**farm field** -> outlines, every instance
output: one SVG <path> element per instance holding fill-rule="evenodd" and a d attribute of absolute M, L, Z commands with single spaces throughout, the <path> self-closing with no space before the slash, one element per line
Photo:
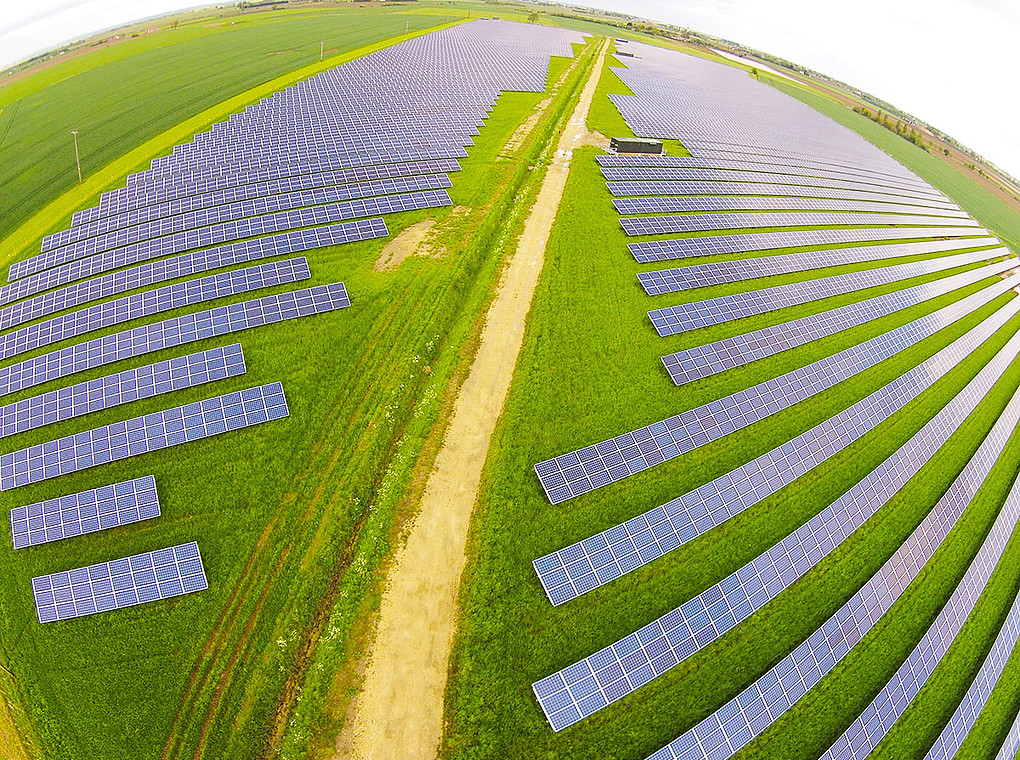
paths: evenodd
<path fill-rule="evenodd" d="M 451 180 L 452 206 L 387 214 L 388 237 L 307 251 L 312 286 L 344 281 L 352 307 L 210 339 L 173 355 L 242 343 L 247 371 L 242 375 L 46 426 L 5 441 L 3 452 L 258 384 L 282 382 L 290 417 L 20 488 L 0 497 L 5 509 L 152 473 L 163 514 L 156 520 L 7 554 L 0 592 L 0 683 L 29 758 L 346 758 L 350 713 L 360 686 L 391 558 L 408 533 L 509 253 L 513 250 L 563 126 L 592 70 L 601 36 L 574 47 L 575 60 L 552 57 L 546 93 L 504 92 Z M 635 275 L 661 268 L 841 247 L 837 244 L 698 257 L 695 261 L 637 264 L 626 244 L 676 236 L 627 237 L 591 146 L 575 150 L 510 393 L 488 453 L 472 525 L 447 691 L 442 760 L 494 758 L 645 758 L 716 711 L 823 624 L 901 545 L 959 475 L 1020 386 L 1020 363 L 1011 364 L 965 422 L 879 513 L 772 604 L 635 693 L 557 734 L 549 727 L 530 685 L 653 621 L 729 575 L 815 515 L 883 462 L 960 392 L 1020 329 L 1018 314 L 932 387 L 814 471 L 681 548 L 561 607 L 550 606 L 531 561 L 631 518 L 729 472 L 856 403 L 946 347 L 1016 297 L 1011 290 L 891 358 L 743 430 L 574 500 L 551 506 L 532 468 L 536 463 L 689 410 L 840 352 L 979 292 L 998 278 L 988 278 L 840 332 L 677 388 L 661 366 L 661 356 L 976 269 L 978 262 L 663 338 L 655 333 L 646 310 L 940 257 L 930 253 L 806 270 L 648 297 Z M 0 87 L 0 264 L 36 254 L 42 234 L 67 227 L 69 211 L 90 206 L 198 124 L 207 125 L 315 71 L 471 15 L 529 19 L 530 6 L 432 2 L 414 5 L 310 8 L 193 19 L 64 60 Z M 985 484 L 934 557 L 888 613 L 825 679 L 737 757 L 815 759 L 831 745 L 893 675 L 950 597 L 988 533 L 1020 469 L 1020 438 L 1013 435 Z M 51 625 L 38 625 L 29 584 L 34 576 L 197 540 L 210 588 L 185 598 Z M 873 757 L 923 758 L 977 674 L 1020 588 L 1020 538 L 1014 536 L 958 642 Z M 854 112 L 801 86 L 772 85 L 865 137 L 945 193 L 1015 250 L 1020 250 L 1020 216 L 974 181 Z M 962 749 L 961 758 L 993 758 L 1020 709 L 1020 656 L 1016 656 Z M 625 58 L 607 58 L 587 126 L 604 137 L 634 134 L 608 95 L 634 94 L 613 71 Z M 410 255 L 393 269 L 381 265 L 395 238 L 414 240 L 418 229 L 432 255 Z M 540 21 L 599 35 L 662 41 L 544 12 Z M 141 356 L 73 375 L 77 383 L 168 357 Z M 68 130 L 78 128 L 86 185 L 79 188 Z M 676 139 L 665 141 L 670 156 L 690 155 Z M 989 240 L 976 238 L 959 252 L 987 249 Z M 5 403 L 36 395 L 35 388 L 7 396 Z M 281 284 L 257 295 L 291 291 Z"/>

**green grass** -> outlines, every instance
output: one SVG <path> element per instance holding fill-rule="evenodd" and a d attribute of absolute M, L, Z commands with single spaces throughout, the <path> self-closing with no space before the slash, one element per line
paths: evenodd
<path fill-rule="evenodd" d="M 471 540 L 471 559 L 463 588 L 464 622 L 455 650 L 446 710 L 451 725 L 443 755 L 451 758 L 516 757 L 646 757 L 744 688 L 831 615 L 885 561 L 942 494 L 982 440 L 1020 381 L 1020 367 L 1014 366 L 950 442 L 882 511 L 776 604 L 633 695 L 557 735 L 549 729 L 531 693 L 530 684 L 652 621 L 745 564 L 843 493 L 901 445 L 962 388 L 1020 326 L 1018 317 L 960 366 L 878 428 L 819 468 L 726 524 L 645 567 L 561 608 L 550 608 L 531 567 L 531 560 L 666 502 L 778 445 L 877 389 L 963 333 L 1012 297 L 1012 293 L 889 361 L 765 421 L 621 482 L 555 507 L 546 501 L 531 468 L 533 463 L 671 415 L 777 375 L 897 326 L 963 296 L 957 292 L 793 351 L 676 389 L 657 363 L 663 353 L 828 308 L 875 294 L 867 291 L 665 341 L 656 336 L 643 312 L 660 299 L 648 299 L 632 279 L 641 267 L 630 259 L 591 150 L 577 153 L 548 251 L 515 381 L 487 465 Z M 943 554 L 954 560 L 935 563 L 922 611 L 937 611 L 1003 497 L 994 487 L 968 510 L 965 526 L 947 541 Z M 801 721 L 820 726 L 809 746 L 777 745 L 776 758 L 792 747 L 800 757 L 823 751 L 822 740 L 854 716 L 844 703 L 841 711 L 801 713 Z M 1016 443 L 998 472 L 996 482 L 1009 484 L 1018 467 Z M 733 285 L 694 291 L 691 300 L 715 296 Z M 900 650 L 914 646 L 897 631 Z M 859 687 L 850 695 L 862 699 L 868 687 Z M 896 652 L 881 660 L 887 667 L 895 662 Z"/>
<path fill-rule="evenodd" d="M 266 13 L 223 19 L 212 17 L 125 41 L 78 58 L 66 60 L 0 89 L 0 239 L 5 237 L 50 200 L 78 183 L 71 129 L 77 129 L 83 177 L 91 175 L 131 149 L 205 109 L 288 72 L 318 61 L 321 40 L 333 56 L 402 34 L 407 27 L 412 33 L 443 22 L 437 16 L 351 7 L 275 14 Z"/>

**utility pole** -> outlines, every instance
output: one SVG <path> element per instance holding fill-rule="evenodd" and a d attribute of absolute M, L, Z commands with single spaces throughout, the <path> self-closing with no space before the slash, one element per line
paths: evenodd
<path fill-rule="evenodd" d="M 79 155 L 77 139 L 78 130 L 70 130 L 74 138 L 75 153 L 77 169 L 79 180 L 79 184 L 83 183 L 82 182 L 82 178 Z"/>
<path fill-rule="evenodd" d="M 322 62 L 324 53 L 324 41 L 320 41 L 320 62 Z"/>
<path fill-rule="evenodd" d="M 408 32 L 409 28 L 409 20 L 405 20 L 405 36 Z"/>

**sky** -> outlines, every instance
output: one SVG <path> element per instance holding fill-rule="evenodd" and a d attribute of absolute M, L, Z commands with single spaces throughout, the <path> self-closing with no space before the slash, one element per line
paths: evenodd
<path fill-rule="evenodd" d="M 675 24 L 756 48 L 834 77 L 883 99 L 945 132 L 1020 179 L 1020 107 L 1012 80 L 1015 63 L 1012 52 L 1020 38 L 1020 0 L 858 0 L 839 2 L 812 0 L 579 0 L 587 5 Z M 0 0 L 0 68 L 70 41 L 116 25 L 206 3 L 189 0 L 35 0 L 29 3 Z"/>

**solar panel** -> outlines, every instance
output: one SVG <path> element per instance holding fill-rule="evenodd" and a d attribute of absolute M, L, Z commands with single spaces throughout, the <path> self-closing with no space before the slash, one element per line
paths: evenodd
<path fill-rule="evenodd" d="M 230 393 L 57 439 L 16 451 L 0 455 L 0 490 L 6 490 L 144 453 L 178 445 L 222 433 L 286 417 L 289 413 L 281 384 L 277 382 Z"/>
<path fill-rule="evenodd" d="M 968 386 L 888 459 L 837 500 L 747 565 L 675 610 L 603 650 L 533 685 L 534 690 L 553 728 L 558 731 L 590 715 L 664 673 L 733 628 L 803 576 L 846 539 L 895 494 L 951 436 L 977 406 L 1020 351 L 1020 334 L 1016 334 Z M 745 738 L 740 731 L 726 740 L 736 743 Z M 775 702 L 782 706 L 785 695 Z M 709 720 L 710 734 L 716 731 Z"/>
<path fill-rule="evenodd" d="M 806 226 L 865 225 L 936 225 L 969 227 L 978 225 L 973 219 L 934 216 L 846 212 L 746 212 L 742 213 L 720 213 L 678 216 L 642 217 L 624 217 L 619 221 L 627 235 L 633 236 L 735 229 Z"/>
<path fill-rule="evenodd" d="M 608 182 L 607 187 L 612 195 L 617 196 L 757 196 L 784 197 L 891 203 L 915 206 L 933 213 L 937 210 L 941 213 L 958 208 L 955 204 L 948 200 L 931 197 L 915 197 L 885 192 L 879 187 L 864 189 L 850 189 L 756 182 L 674 181 L 650 180 L 629 180 L 631 181 Z"/>
<path fill-rule="evenodd" d="M 662 361 L 673 382 L 680 385 L 755 361 L 862 324 L 980 281 L 986 277 L 1003 272 L 1013 266 L 1012 259 L 1003 262 L 844 306 L 664 356 Z M 1018 285 L 1015 278 L 999 281 L 960 302 L 960 307 L 968 313 Z"/>
<path fill-rule="evenodd" d="M 1020 305 L 1008 305 L 930 359 L 831 418 L 725 475 L 646 513 L 534 561 L 536 572 L 551 602 L 556 606 L 605 584 L 653 560 L 704 533 L 794 481 L 877 426 L 958 363 L 1020 310 Z M 616 463 L 623 456 L 630 472 L 636 472 L 680 454 L 676 438 L 686 442 L 685 450 L 693 449 L 709 436 L 696 437 L 700 429 L 685 430 L 683 415 L 536 466 L 552 500 L 565 500 L 558 481 L 551 474 L 559 468 L 571 491 L 583 492 L 600 483 L 600 471 L 618 480 L 625 476 Z M 753 397 L 742 391 L 726 400 L 729 405 L 737 404 Z M 748 402 L 749 413 L 760 418 L 769 415 L 770 408 L 756 409 Z M 699 411 L 723 410 L 723 402 L 703 406 Z M 768 381 L 759 385 L 760 397 L 771 388 Z M 649 442 L 635 452 L 637 440 Z M 655 447 L 664 452 L 656 458 Z M 914 335 L 915 342 L 926 334 Z"/>
<path fill-rule="evenodd" d="M 160 510 L 154 479 L 151 475 L 11 509 L 10 516 L 13 548 L 18 549 L 73 537 L 158 517 Z"/>
<path fill-rule="evenodd" d="M 0 407 L 0 438 L 133 401 L 226 378 L 244 374 L 246 369 L 240 343 L 162 361 L 74 385 L 64 387 Z"/>
<path fill-rule="evenodd" d="M 648 314 L 658 334 L 663 337 L 728 321 L 765 313 L 826 298 L 951 269 L 1002 255 L 1004 251 L 990 250 L 963 254 L 842 274 L 814 280 L 788 284 L 649 311 Z"/>
<path fill-rule="evenodd" d="M 958 228 L 898 228 L 894 229 L 867 228 L 863 229 L 807 230 L 768 232 L 645 241 L 627 244 L 636 261 L 642 263 L 711 255 L 759 251 L 780 248 L 924 238 L 958 238 L 974 235 L 987 235 L 987 231 Z M 997 239 L 971 238 L 975 246 L 1000 243 Z"/>
<path fill-rule="evenodd" d="M 80 617 L 201 591 L 208 587 L 197 544 L 193 542 L 90 566 L 33 578 L 32 587 L 39 623 L 46 623 Z"/>
<path fill-rule="evenodd" d="M 273 295 L 181 316 L 108 335 L 0 368 L 0 396 L 122 359 L 225 334 L 286 320 L 346 308 L 351 305 L 343 282 Z"/>
<path fill-rule="evenodd" d="M 872 190 L 879 187 L 883 193 L 912 197 L 945 200 L 945 196 L 933 189 L 921 186 L 903 187 L 878 179 L 856 179 L 783 174 L 763 171 L 743 171 L 670 167 L 628 167 L 612 168 L 606 167 L 601 170 L 608 182 L 633 181 L 667 181 L 744 182 L 770 184 L 790 184 L 852 190 Z"/>
<path fill-rule="evenodd" d="M 94 305 L 78 311 L 27 326 L 0 336 L 0 359 L 5 359 L 68 339 L 129 321 L 228 296 L 308 279 L 311 275 L 306 258 L 300 257 L 216 274 L 197 279 L 179 282 Z"/>
<path fill-rule="evenodd" d="M 744 280 L 792 273 L 813 269 L 899 257 L 950 251 L 976 247 L 974 240 L 963 240 L 908 243 L 897 245 L 882 245 L 788 254 L 749 259 L 714 262 L 678 268 L 638 273 L 638 279 L 648 295 L 654 295 Z M 1002 255 L 1010 254 L 1006 249 L 1001 248 Z"/>
<path fill-rule="evenodd" d="M 684 748 L 709 741 L 709 737 L 721 734 L 727 753 L 736 753 L 764 731 L 828 674 L 889 610 L 933 555 L 985 481 L 1020 419 L 1020 394 L 1016 394 L 978 450 L 945 494 L 910 536 L 860 590 L 807 639 L 736 697 L 668 745 L 661 758 L 684 757 Z M 949 741 L 935 756 L 948 759 L 954 755 L 960 742 Z M 938 741 L 927 757 L 932 758 L 939 745 Z M 1011 649 L 1017 633 L 1014 620 Z M 1000 668 L 1003 663 L 1001 654 L 996 660 Z"/>

